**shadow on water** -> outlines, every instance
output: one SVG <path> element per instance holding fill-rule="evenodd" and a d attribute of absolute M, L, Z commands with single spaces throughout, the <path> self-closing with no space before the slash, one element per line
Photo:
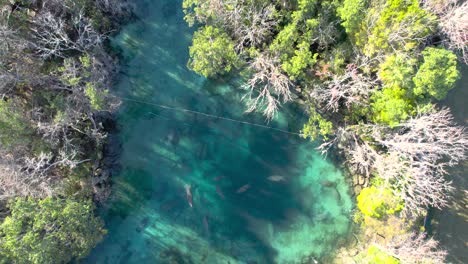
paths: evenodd
<path fill-rule="evenodd" d="M 447 249 L 449 254 L 447 259 L 452 263 L 468 263 L 468 255 L 466 249 L 468 242 L 468 165 L 468 161 L 465 161 L 456 166 L 449 171 L 449 177 L 453 182 L 453 186 L 456 188 L 453 194 L 453 198 L 448 208 L 435 212 L 435 225 L 434 229 L 435 235 L 441 242 L 441 246 Z M 450 108 L 455 118 L 455 120 L 459 125 L 468 126 L 468 107 L 467 103 L 468 93 L 468 65 L 461 65 L 460 69 L 462 77 L 458 82 L 456 88 L 450 91 L 446 99 L 441 104 Z"/>
<path fill-rule="evenodd" d="M 280 132 L 200 115 L 167 110 L 153 105 L 124 101 L 118 116 L 123 152 L 121 156 L 121 174 L 113 179 L 113 194 L 108 207 L 101 212 L 109 232 L 105 239 L 84 262 L 91 263 L 292 263 L 317 259 L 330 255 L 347 233 L 352 205 L 342 174 L 329 162 L 320 157 L 313 149 L 313 144 Z M 237 87 L 237 81 L 207 81 L 185 68 L 191 34 L 182 18 L 181 1 L 142 1 L 139 20 L 125 28 L 113 42 L 123 57 L 122 73 L 114 94 L 143 101 L 183 108 L 264 124 L 264 119 L 257 115 L 243 114 L 244 105 L 239 102 L 242 95 Z M 302 115 L 286 107 L 271 126 L 298 132 Z M 191 190 L 193 207 L 189 205 L 186 189 Z"/>

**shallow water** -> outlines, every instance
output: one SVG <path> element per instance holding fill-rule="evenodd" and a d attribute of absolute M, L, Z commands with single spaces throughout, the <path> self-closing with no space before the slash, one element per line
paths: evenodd
<path fill-rule="evenodd" d="M 188 70 L 186 64 L 192 32 L 182 19 L 181 1 L 167 0 L 140 0 L 137 21 L 125 27 L 113 41 L 113 45 L 123 56 L 123 69 L 114 93 L 119 96 L 136 100 L 141 102 L 124 100 L 118 116 L 122 145 L 121 172 L 114 180 L 113 194 L 108 207 L 102 211 L 109 232 L 104 241 L 96 248 L 85 262 L 95 263 L 295 263 L 308 259 L 322 260 L 333 253 L 339 243 L 345 240 L 350 222 L 349 216 L 353 206 L 343 175 L 337 168 L 314 151 L 314 145 L 300 138 L 273 130 L 228 121 L 185 112 L 169 110 L 147 103 L 160 104 L 199 111 L 210 114 L 264 124 L 265 120 L 259 115 L 243 113 L 244 107 L 240 100 L 243 94 L 236 79 L 209 81 Z M 269 126 L 297 132 L 304 121 L 304 116 L 294 106 L 287 106 Z M 187 202 L 185 188 L 189 184 L 193 197 L 193 208 Z"/>

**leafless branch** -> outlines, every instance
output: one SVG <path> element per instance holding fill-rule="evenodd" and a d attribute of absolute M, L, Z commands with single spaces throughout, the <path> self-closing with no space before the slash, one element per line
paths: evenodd
<path fill-rule="evenodd" d="M 337 112 L 343 103 L 348 109 L 354 104 L 366 104 L 374 87 L 378 85 L 376 80 L 366 75 L 361 69 L 367 65 L 362 64 L 358 66 L 355 64 L 348 64 L 345 71 L 342 75 L 330 75 L 331 79 L 323 82 L 321 85 L 316 85 L 310 94 L 312 98 L 316 100 L 321 104 L 325 105 L 325 108 L 333 112 Z"/>
<path fill-rule="evenodd" d="M 78 51 L 84 53 L 88 52 L 101 45 L 101 44 L 106 37 L 94 30 L 88 18 L 85 17 L 83 11 L 78 12 L 78 14 L 74 14 L 71 21 L 70 29 L 65 21 L 65 20 L 52 14 L 51 12 L 48 11 L 41 13 L 34 18 L 32 30 L 35 35 L 35 39 L 32 43 L 40 56 L 46 58 L 53 56 L 64 57 L 64 52 L 71 51 Z"/>
<path fill-rule="evenodd" d="M 257 111 L 263 108 L 263 113 L 268 119 L 272 119 L 278 109 L 281 102 L 287 102 L 292 100 L 290 88 L 292 84 L 288 77 L 282 72 L 278 60 L 270 55 L 261 54 L 252 61 L 250 68 L 254 73 L 244 86 L 249 92 L 242 98 L 247 100 L 248 104 L 247 112 Z"/>
<path fill-rule="evenodd" d="M 446 256 L 448 255 L 447 251 L 439 248 L 439 242 L 432 238 L 426 238 L 426 233 L 417 234 L 411 233 L 401 236 L 397 237 L 388 245 L 384 247 L 384 251 L 398 259 L 403 263 L 445 263 Z"/>
<path fill-rule="evenodd" d="M 461 55 L 461 59 L 468 65 L 468 1 L 446 0 L 439 1 L 431 0 L 422 0 L 423 7 L 435 14 L 439 15 L 439 25 L 441 32 L 445 38 L 444 43 L 448 48 L 457 52 Z"/>

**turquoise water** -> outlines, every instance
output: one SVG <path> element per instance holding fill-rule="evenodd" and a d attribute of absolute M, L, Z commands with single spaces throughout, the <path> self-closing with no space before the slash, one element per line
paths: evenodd
<path fill-rule="evenodd" d="M 353 205 L 342 172 L 314 150 L 314 145 L 296 136 L 262 128 L 194 114 L 168 110 L 154 105 L 124 100 L 118 116 L 122 144 L 121 173 L 113 179 L 113 195 L 102 214 L 109 232 L 104 241 L 96 248 L 85 262 L 92 263 L 295 263 L 314 259 L 320 261 L 332 255 L 337 246 L 345 241 L 350 223 L 350 214 Z M 198 76 L 186 68 L 192 32 L 182 19 L 181 0 L 139 1 L 138 20 L 124 27 L 122 31 L 113 41 L 116 50 L 121 51 L 123 63 L 120 79 L 114 90 L 115 95 L 144 102 L 194 110 L 221 116 L 265 124 L 265 119 L 257 114 L 243 114 L 244 106 L 240 99 L 243 93 L 236 78 L 213 81 Z M 298 132 L 304 120 L 304 115 L 293 106 L 286 106 L 274 121 L 267 125 Z M 187 185 L 191 185 L 192 207 L 188 202 L 185 189 Z"/>

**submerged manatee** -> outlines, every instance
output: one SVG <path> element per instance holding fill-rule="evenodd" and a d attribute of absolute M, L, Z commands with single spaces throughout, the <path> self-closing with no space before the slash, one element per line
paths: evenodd
<path fill-rule="evenodd" d="M 319 182 L 321 183 L 320 184 L 324 187 L 332 188 L 336 188 L 337 184 L 336 182 L 328 180 L 323 180 Z"/>
<path fill-rule="evenodd" d="M 276 182 L 285 182 L 286 180 L 286 178 L 282 176 L 278 175 L 274 175 L 270 176 L 267 178 L 269 181 Z"/>

